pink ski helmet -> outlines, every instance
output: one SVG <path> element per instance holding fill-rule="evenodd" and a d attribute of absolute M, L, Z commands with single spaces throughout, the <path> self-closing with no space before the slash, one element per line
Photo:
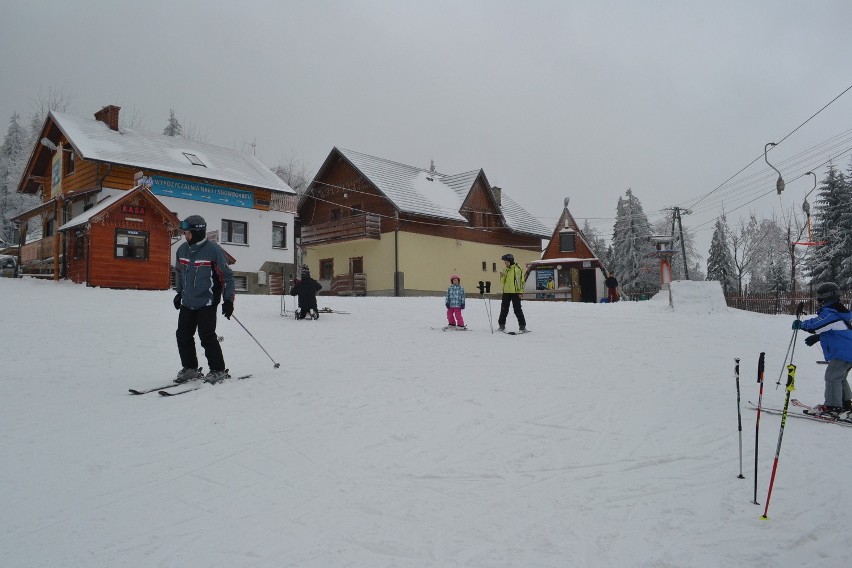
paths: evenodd
<path fill-rule="evenodd" d="M 453 280 L 458 279 L 460 284 L 460 277 L 456 274 L 452 274 L 450 278 L 450 281 L 452 285 Z"/>

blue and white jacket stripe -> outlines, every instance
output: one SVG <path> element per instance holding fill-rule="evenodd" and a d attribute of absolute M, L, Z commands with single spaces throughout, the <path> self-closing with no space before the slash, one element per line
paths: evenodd
<path fill-rule="evenodd" d="M 840 359 L 852 363 L 852 313 L 840 303 L 835 303 L 820 307 L 816 317 L 803 321 L 800 328 L 806 331 L 820 334 L 820 342 L 825 360 Z"/>

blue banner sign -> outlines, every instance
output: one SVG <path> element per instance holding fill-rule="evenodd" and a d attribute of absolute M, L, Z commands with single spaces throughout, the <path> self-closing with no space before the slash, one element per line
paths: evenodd
<path fill-rule="evenodd" d="M 239 207 L 254 208 L 254 192 L 206 184 L 157 176 L 152 176 L 151 192 L 158 195 Z"/>

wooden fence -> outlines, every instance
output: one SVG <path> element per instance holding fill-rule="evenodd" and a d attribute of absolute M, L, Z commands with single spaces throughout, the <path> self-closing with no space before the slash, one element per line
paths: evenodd
<path fill-rule="evenodd" d="M 794 315 L 799 302 L 804 302 L 805 313 L 814 314 L 818 307 L 814 292 L 809 290 L 798 291 L 794 294 L 786 292 L 750 293 L 741 295 L 729 294 L 725 296 L 728 307 L 772 315 L 785 314 Z M 852 293 L 848 292 L 841 292 L 841 302 L 849 306 Z"/>

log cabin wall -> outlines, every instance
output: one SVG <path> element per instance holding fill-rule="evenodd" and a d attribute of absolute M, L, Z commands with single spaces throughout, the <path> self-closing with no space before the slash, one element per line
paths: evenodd
<path fill-rule="evenodd" d="M 332 221 L 332 210 L 339 210 L 341 217 L 348 217 L 353 215 L 353 206 L 359 206 L 363 212 L 381 215 L 381 233 L 389 232 L 396 229 L 395 208 L 379 191 L 342 157 L 338 156 L 336 161 L 314 185 L 311 190 L 311 194 L 315 199 L 308 199 L 300 209 L 299 215 L 303 224 L 308 225 Z"/>
<path fill-rule="evenodd" d="M 171 235 L 165 226 L 163 217 L 152 210 L 152 216 L 143 223 L 127 222 L 119 212 L 112 212 L 101 222 L 92 224 L 88 233 L 89 245 L 87 253 L 89 274 L 88 285 L 115 288 L 163 290 L 170 288 Z M 115 231 L 120 228 L 144 231 L 148 231 L 148 258 L 144 260 L 124 258 L 120 259 L 115 257 Z"/>

